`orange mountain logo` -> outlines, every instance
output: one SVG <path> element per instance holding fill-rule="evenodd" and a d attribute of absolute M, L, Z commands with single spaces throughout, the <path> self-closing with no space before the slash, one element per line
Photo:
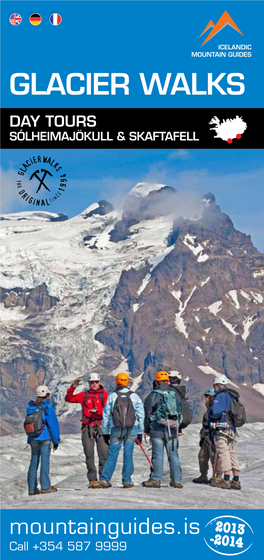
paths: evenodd
<path fill-rule="evenodd" d="M 244 35 L 243 34 L 230 16 L 226 10 L 221 17 L 215 25 L 211 19 L 201 34 L 200 37 L 208 30 L 212 27 L 213 28 L 202 45 L 200 46 L 202 46 L 206 43 L 218 33 L 225 27 L 228 25 L 230 26 L 242 35 Z"/>

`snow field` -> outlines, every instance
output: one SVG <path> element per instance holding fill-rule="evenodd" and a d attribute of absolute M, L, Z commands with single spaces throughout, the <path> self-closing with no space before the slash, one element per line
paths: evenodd
<path fill-rule="evenodd" d="M 237 441 L 237 452 L 240 463 L 242 488 L 240 492 L 222 490 L 202 485 L 194 485 L 191 480 L 199 474 L 198 464 L 199 438 L 200 424 L 192 424 L 184 432 L 180 439 L 179 453 L 183 471 L 184 488 L 180 490 L 169 488 L 169 473 L 167 459 L 165 459 L 164 478 L 161 489 L 146 489 L 140 484 L 149 477 L 149 466 L 139 447 L 135 446 L 134 460 L 135 464 L 134 488 L 126 490 L 121 486 L 121 467 L 122 451 L 120 455 L 117 468 L 112 481 L 113 487 L 109 489 L 92 490 L 87 488 L 86 467 L 83 454 L 80 435 L 63 434 L 60 448 L 52 454 L 51 465 L 51 482 L 57 486 L 58 492 L 54 494 L 29 497 L 27 493 L 26 475 L 31 451 L 26 447 L 24 434 L 3 437 L 0 442 L 2 461 L 1 467 L 2 509 L 135 509 L 177 509 L 181 508 L 196 509 L 259 509 L 263 508 L 264 488 L 263 452 L 264 448 L 264 423 L 247 424 L 240 429 Z M 147 453 L 151 455 L 150 444 L 144 444 Z"/>

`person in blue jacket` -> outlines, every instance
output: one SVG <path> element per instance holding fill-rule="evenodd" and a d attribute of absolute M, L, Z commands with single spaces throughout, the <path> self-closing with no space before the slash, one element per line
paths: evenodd
<path fill-rule="evenodd" d="M 218 470 L 224 474 L 224 478 L 218 478 L 212 481 L 212 486 L 218 487 L 224 489 L 234 489 L 241 490 L 241 485 L 239 479 L 240 468 L 238 462 L 235 448 L 236 430 L 230 413 L 231 409 L 231 393 L 235 396 L 239 397 L 237 392 L 226 387 L 230 381 L 225 376 L 221 375 L 214 380 L 215 396 L 209 410 L 208 418 L 211 442 L 212 440 L 216 448 L 216 462 Z M 231 473 L 233 473 L 233 479 L 230 480 Z"/>
<path fill-rule="evenodd" d="M 105 440 L 109 445 L 109 453 L 100 476 L 100 483 L 99 488 L 108 488 L 112 486 L 110 482 L 116 467 L 118 456 L 122 446 L 124 449 L 123 457 L 122 482 L 124 488 L 132 488 L 134 485 L 131 478 L 134 471 L 133 455 L 134 449 L 134 444 L 138 441 L 142 444 L 142 436 L 144 428 L 144 406 L 139 396 L 135 393 L 130 391 L 129 384 L 129 375 L 125 373 L 119 373 L 116 377 L 116 390 L 110 394 L 103 411 L 102 432 Z M 134 410 L 134 425 L 131 427 L 126 427 L 122 428 L 115 425 L 113 417 L 116 402 L 118 398 L 118 392 L 121 396 L 129 393 Z"/>
<path fill-rule="evenodd" d="M 50 467 L 50 463 L 51 443 L 53 443 L 53 450 L 57 451 L 60 441 L 60 432 L 59 423 L 54 408 L 49 402 L 50 392 L 47 386 L 41 385 L 36 388 L 36 399 L 29 402 L 27 409 L 27 415 L 32 414 L 41 406 L 44 424 L 43 429 L 39 435 L 34 437 L 29 435 L 28 439 L 31 449 L 31 459 L 28 471 L 27 479 L 28 483 L 28 492 L 30 496 L 41 493 L 44 494 L 58 491 L 56 487 L 51 485 L 49 473 Z M 37 482 L 37 473 L 40 462 L 40 482 L 41 490 L 38 489 Z"/>

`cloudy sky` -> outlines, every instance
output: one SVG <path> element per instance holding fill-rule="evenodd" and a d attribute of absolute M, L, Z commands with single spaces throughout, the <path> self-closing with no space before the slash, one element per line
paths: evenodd
<path fill-rule="evenodd" d="M 41 149 L 38 153 L 28 150 L 2 150 L 1 174 L 2 178 L 1 213 L 31 210 L 31 206 L 18 195 L 16 187 L 18 169 L 25 160 L 35 155 L 48 155 L 60 163 L 67 174 L 68 180 L 67 192 L 49 207 L 50 211 L 63 213 L 71 217 L 81 212 L 90 204 L 103 198 L 117 206 L 137 182 L 144 181 L 158 182 L 169 185 L 185 193 L 205 194 L 210 191 L 214 194 L 221 209 L 231 217 L 236 228 L 251 235 L 255 246 L 264 252 L 264 159 L 262 150 L 169 150 L 50 150 L 48 154 Z"/>

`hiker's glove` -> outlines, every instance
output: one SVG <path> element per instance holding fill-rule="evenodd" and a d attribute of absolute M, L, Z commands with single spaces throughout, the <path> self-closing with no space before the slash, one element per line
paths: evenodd
<path fill-rule="evenodd" d="M 142 434 L 138 434 L 138 435 L 136 442 L 138 446 L 138 441 L 141 445 L 142 443 Z"/>
<path fill-rule="evenodd" d="M 80 384 L 80 380 L 79 379 L 75 379 L 72 384 L 75 388 L 76 387 Z"/>
<path fill-rule="evenodd" d="M 108 434 L 103 434 L 103 437 L 106 444 L 109 445 L 110 441 L 110 435 Z"/>
<path fill-rule="evenodd" d="M 201 448 L 205 440 L 205 438 L 201 438 L 199 444 L 199 445 Z"/>
<path fill-rule="evenodd" d="M 60 446 L 58 445 L 60 444 L 54 444 L 53 448 L 55 452 L 58 448 Z"/>

